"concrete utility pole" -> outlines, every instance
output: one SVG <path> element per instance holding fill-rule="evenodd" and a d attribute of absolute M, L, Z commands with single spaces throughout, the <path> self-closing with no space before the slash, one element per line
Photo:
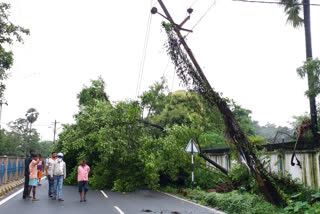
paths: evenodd
<path fill-rule="evenodd" d="M 27 120 L 26 125 L 26 131 L 27 129 L 26 138 L 27 138 L 24 144 L 24 153 L 26 156 L 27 157 L 28 156 L 27 151 L 27 145 L 29 144 L 30 136 L 30 131 L 28 131 L 29 127 L 29 123 Z"/>
<path fill-rule="evenodd" d="M 1 128 L 1 119 L 2 109 L 2 105 L 3 105 L 2 101 L 0 101 L 0 130 Z"/>
<path fill-rule="evenodd" d="M 2 108 L 3 104 L 9 105 L 6 103 L 8 102 L 3 102 L 3 100 L 0 100 L 0 130 L 1 128 L 2 114 Z"/>
<path fill-rule="evenodd" d="M 56 138 L 55 140 L 56 134 L 56 128 L 57 122 L 55 119 L 54 124 L 54 131 L 53 144 L 55 144 Z"/>

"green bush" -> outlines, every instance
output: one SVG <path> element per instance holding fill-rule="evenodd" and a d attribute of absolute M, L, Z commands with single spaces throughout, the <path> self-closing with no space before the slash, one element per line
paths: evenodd
<path fill-rule="evenodd" d="M 194 186 L 196 187 L 204 190 L 213 188 L 218 184 L 229 181 L 228 180 L 228 179 L 224 174 L 217 170 L 213 170 L 208 168 L 196 168 L 194 171 Z M 191 187 L 191 174 L 186 181 L 185 185 L 188 187 Z"/>
<path fill-rule="evenodd" d="M 167 192 L 180 195 L 180 196 L 185 195 L 181 192 L 188 193 L 185 197 L 197 203 L 212 207 L 230 214 L 281 214 L 286 212 L 281 208 L 276 207 L 269 203 L 261 196 L 255 194 L 251 194 L 247 192 L 243 193 L 237 190 L 227 193 L 208 193 L 202 190 L 196 189 L 197 190 L 186 189 L 178 191 L 178 189 L 171 187 L 166 187 L 163 191 Z"/>
<path fill-rule="evenodd" d="M 316 193 L 317 192 L 309 187 L 305 187 L 303 183 L 298 179 L 292 179 L 292 177 L 290 174 L 283 172 L 285 173 L 273 173 L 272 176 L 274 178 L 277 185 L 283 192 L 289 196 L 293 202 L 304 201 L 310 203 L 312 199 L 312 195 Z"/>
<path fill-rule="evenodd" d="M 297 214 L 316 214 L 320 213 L 320 202 L 317 202 L 312 205 L 312 207 L 309 203 L 305 202 L 299 201 L 290 206 L 289 206 L 284 209 L 286 214 L 292 213 Z"/>
<path fill-rule="evenodd" d="M 205 196 L 209 193 L 204 192 L 206 191 L 198 190 L 187 190 L 188 193 L 189 191 L 189 195 L 187 197 L 193 201 L 197 203 L 204 204 L 204 202 Z"/>
<path fill-rule="evenodd" d="M 78 166 L 75 166 L 72 170 L 72 171 L 66 178 L 65 184 L 70 185 L 76 185 L 77 183 L 77 170 Z"/>
<path fill-rule="evenodd" d="M 203 204 L 231 214 L 278 214 L 283 213 L 290 214 L 288 213 L 303 214 L 315 214 L 320 213 L 320 201 L 318 201 L 312 204 L 312 202 L 320 199 L 320 190 L 317 192 L 308 187 L 305 187 L 298 179 L 293 179 L 290 175 L 285 173 L 277 174 L 272 174 L 272 176 L 275 180 L 279 188 L 284 191 L 286 195 L 290 197 L 291 204 L 285 208 L 276 207 L 266 201 L 262 195 L 258 195 L 254 193 L 256 190 L 255 183 L 245 172 L 247 170 L 240 165 L 236 165 L 229 174 L 233 181 L 241 181 L 243 185 L 238 188 L 240 189 L 227 193 L 208 193 L 198 188 L 194 190 L 189 189 L 179 190 L 173 187 L 166 187 L 163 191 L 185 196 L 187 198 L 197 203 Z M 206 175 L 207 171 L 205 170 L 197 170 L 199 174 L 203 176 L 200 180 L 205 180 L 207 175 L 211 180 L 210 176 L 214 175 L 214 172 L 210 172 L 210 174 Z M 213 180 L 209 183 L 214 183 L 214 178 Z M 204 182 L 203 185 L 208 183 Z M 250 191 L 247 191 L 249 187 Z"/>
<path fill-rule="evenodd" d="M 178 189 L 171 186 L 165 186 L 167 187 L 163 188 L 163 191 L 168 193 L 177 194 L 178 193 Z"/>
<path fill-rule="evenodd" d="M 136 186 L 132 183 L 133 182 L 127 181 L 124 179 L 119 179 L 114 182 L 114 188 L 113 186 L 112 191 L 125 192 L 131 192 L 133 191 L 138 187 Z"/>
<path fill-rule="evenodd" d="M 283 213 L 283 210 L 272 205 L 264 200 L 262 196 L 246 193 L 241 193 L 236 190 L 231 192 L 222 194 L 218 193 L 211 193 L 206 196 L 204 200 L 206 204 L 217 209 L 224 211 L 231 214 L 278 214 Z"/>
<path fill-rule="evenodd" d="M 231 179 L 232 179 L 233 183 L 241 185 L 236 189 L 243 191 L 241 192 L 243 192 L 247 191 L 251 193 L 260 193 L 259 188 L 255 179 L 252 175 L 249 174 L 247 169 L 244 165 L 240 164 L 234 164 L 228 174 Z"/>
<path fill-rule="evenodd" d="M 316 193 L 311 195 L 311 198 L 313 202 L 316 202 L 312 204 L 311 203 L 306 201 L 297 201 L 290 206 L 286 207 L 284 210 L 289 214 L 289 213 L 304 214 L 316 214 L 320 213 L 320 202 L 318 201 L 320 197 L 320 191 L 319 189 Z M 293 198 L 297 198 L 303 193 L 299 193 L 293 196 L 291 197 Z"/>

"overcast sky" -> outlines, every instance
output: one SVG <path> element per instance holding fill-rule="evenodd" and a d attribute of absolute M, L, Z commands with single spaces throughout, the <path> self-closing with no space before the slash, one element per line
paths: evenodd
<path fill-rule="evenodd" d="M 84 85 L 89 85 L 90 80 L 102 76 L 106 82 L 106 92 L 112 101 L 135 99 L 140 65 L 143 51 L 146 29 L 151 6 L 150 0 L 35 0 L 11 0 L 11 18 L 17 24 L 30 29 L 32 35 L 25 37 L 25 44 L 17 44 L 12 47 L 15 56 L 10 79 L 6 81 L 7 87 L 5 95 L 9 105 L 3 107 L 2 125 L 23 116 L 29 107 L 35 107 L 41 115 L 35 125 L 43 139 L 53 139 L 52 121 L 56 120 L 61 123 L 72 123 L 74 114 L 78 111 L 76 96 Z M 307 87 L 307 81 L 299 79 L 296 73 L 296 68 L 302 65 L 305 58 L 304 28 L 294 29 L 286 23 L 286 18 L 282 6 L 236 2 L 229 0 L 217 0 L 215 5 L 187 38 L 188 42 L 212 86 L 227 97 L 234 99 L 240 105 L 253 111 L 252 117 L 263 125 L 268 122 L 280 125 L 286 125 L 293 115 L 300 115 L 309 110 L 308 102 L 304 94 Z M 161 29 L 162 16 L 154 15 L 151 20 L 150 34 L 141 86 L 140 94 L 164 74 L 172 91 L 180 89 L 179 80 L 174 74 L 173 66 L 169 64 L 164 45 L 167 36 Z M 164 0 L 174 19 L 179 22 L 185 18 L 187 8 L 195 2 L 191 19 L 184 27 L 192 28 L 214 0 Z M 320 57 L 320 7 L 313 6 L 311 10 L 313 53 L 314 57 Z M 313 0 L 313 4 L 320 1 Z"/>

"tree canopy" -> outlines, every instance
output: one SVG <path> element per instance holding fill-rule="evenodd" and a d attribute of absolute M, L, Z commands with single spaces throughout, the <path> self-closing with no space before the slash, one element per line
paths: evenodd
<path fill-rule="evenodd" d="M 93 170 L 89 182 L 96 188 L 111 188 L 118 191 L 130 191 L 140 187 L 157 188 L 162 183 L 185 183 L 190 173 L 190 158 L 188 154 L 184 153 L 184 149 L 191 138 L 200 144 L 202 148 L 221 148 L 227 146 L 224 137 L 224 124 L 217 108 L 210 108 L 195 91 L 180 91 L 170 92 L 164 79 L 153 84 L 147 91 L 143 92 L 138 101 L 124 101 L 113 104 L 106 101 L 104 81 L 100 78 L 92 81 L 90 86 L 84 86 L 78 97 L 80 105 L 79 111 L 75 116 L 75 124 L 65 124 L 57 142 L 55 150 L 63 152 L 70 176 L 67 182 L 72 183 L 76 182 L 76 177 L 78 162 L 84 157 Z M 250 117 L 251 111 L 243 108 L 232 100 L 233 111 L 239 124 L 244 127 L 245 132 L 249 135 L 255 136 L 254 123 Z M 195 162 L 204 169 L 206 163 L 202 158 L 196 157 Z M 161 126 L 164 130 L 151 126 L 147 126 L 140 121 Z M 100 91 L 97 99 L 97 93 L 87 93 L 90 91 Z M 85 95 L 85 102 L 81 101 L 82 95 Z"/>
<path fill-rule="evenodd" d="M 6 3 L 0 3 L 0 99 L 3 99 L 4 93 L 6 87 L 4 83 L 4 82 L 8 77 L 8 71 L 11 67 L 13 64 L 13 52 L 7 48 L 9 44 L 10 45 L 14 43 L 12 42 L 23 42 L 22 34 L 30 34 L 29 30 L 20 26 L 16 25 L 9 20 L 10 16 L 10 4 Z"/>

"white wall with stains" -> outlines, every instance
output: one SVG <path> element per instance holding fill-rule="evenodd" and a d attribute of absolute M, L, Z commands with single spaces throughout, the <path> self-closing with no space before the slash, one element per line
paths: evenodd
<path fill-rule="evenodd" d="M 261 159 L 265 159 L 265 161 L 270 161 L 270 165 L 268 169 L 269 172 L 287 172 L 292 175 L 293 179 L 297 178 L 307 186 L 309 186 L 317 190 L 320 186 L 320 151 L 297 151 L 296 155 L 298 159 L 301 163 L 302 169 L 296 164 L 295 166 L 291 166 L 291 162 L 292 152 L 290 151 L 274 151 L 272 152 L 267 152 L 265 156 Z M 223 154 L 208 154 L 209 157 L 220 165 L 228 169 L 230 169 L 235 162 L 230 162 L 229 155 L 225 153 Z M 207 163 L 206 165 L 214 168 L 211 164 Z M 295 159 L 294 158 L 294 162 L 297 163 Z"/>

